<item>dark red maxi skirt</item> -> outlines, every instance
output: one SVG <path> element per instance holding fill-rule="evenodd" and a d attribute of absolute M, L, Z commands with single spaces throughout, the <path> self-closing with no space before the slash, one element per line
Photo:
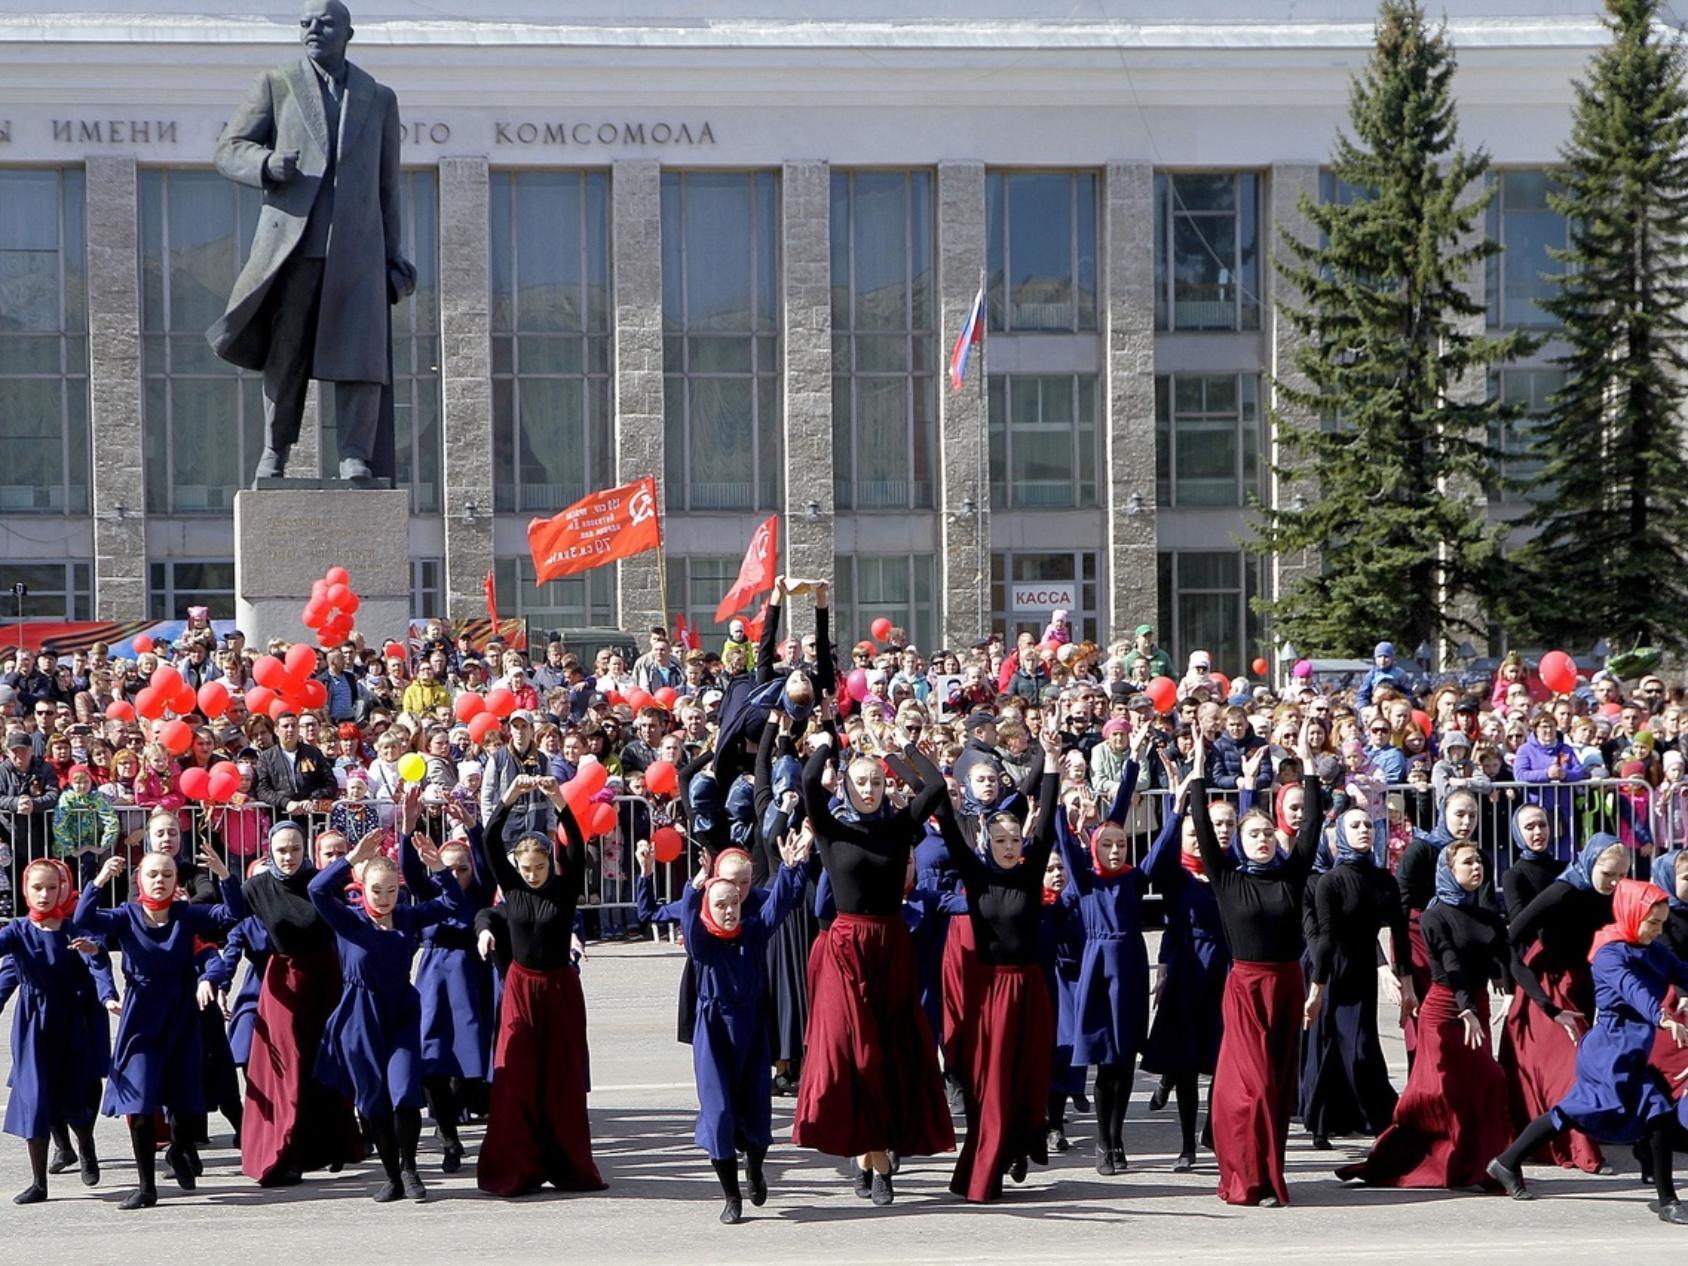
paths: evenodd
<path fill-rule="evenodd" d="M 1239 960 L 1232 964 L 1223 999 L 1223 1032 L 1213 1084 L 1210 1115 L 1214 1150 L 1220 1173 L 1217 1195 L 1229 1204 L 1255 1205 L 1268 1195 L 1287 1205 L 1284 1158 L 1297 1084 L 1300 1027 L 1305 994 L 1300 962 L 1266 963 Z"/>
<path fill-rule="evenodd" d="M 840 914 L 816 943 L 820 950 L 812 957 L 811 996 L 806 1048 L 792 1135 L 794 1144 L 837 1156 L 859 1156 L 869 1151 L 895 1151 L 904 1156 L 929 1155 L 954 1149 L 954 1133 L 939 1074 L 935 1042 L 919 999 L 912 940 L 901 918 Z"/>
<path fill-rule="evenodd" d="M 1411 952 L 1411 974 L 1416 998 L 1424 999 L 1432 985 L 1428 950 L 1421 931 L 1421 911 L 1414 910 L 1409 912 L 1408 935 Z M 1419 1033 L 1422 1017 L 1414 1017 L 1409 1013 L 1404 1015 L 1402 1023 L 1404 1044 L 1410 1068 L 1417 1055 L 1417 1050 L 1421 1039 Z"/>
<path fill-rule="evenodd" d="M 1498 1061 L 1507 1078 L 1509 1113 L 1514 1134 L 1561 1101 L 1576 1081 L 1577 1048 L 1559 1025 L 1517 987 L 1507 1013 L 1499 1045 Z M 1601 1150 L 1592 1137 L 1571 1129 L 1554 1137 L 1532 1160 L 1594 1173 L 1604 1164 Z M 1592 979 L 1586 967 L 1570 972 L 1537 970 L 1543 993 L 1560 1008 L 1576 1010 L 1592 1020 Z"/>
<path fill-rule="evenodd" d="M 505 977 L 487 1130 L 477 1161 L 477 1187 L 488 1194 L 511 1197 L 533 1192 L 548 1182 L 561 1191 L 597 1191 L 606 1187 L 592 1156 L 587 1104 L 585 1061 L 587 1038 L 584 1000 L 577 972 L 570 966 L 539 972 L 512 962 Z"/>
<path fill-rule="evenodd" d="M 350 1101 L 318 1082 L 313 1073 L 326 1023 L 340 1000 L 343 984 L 337 951 L 332 947 L 315 954 L 290 956 L 273 953 L 266 966 L 253 1024 L 241 1134 L 241 1172 L 261 1185 L 271 1185 L 289 1171 L 306 1172 L 361 1160 L 365 1149 Z"/>
<path fill-rule="evenodd" d="M 943 1032 L 940 1037 L 945 1071 L 964 1077 L 970 1065 L 969 1051 L 978 1014 L 978 998 L 988 968 L 978 960 L 970 916 L 961 915 L 950 918 L 941 964 Z"/>
<path fill-rule="evenodd" d="M 1677 1046 L 1669 1031 L 1661 1027 L 1657 1032 L 1649 1063 L 1663 1078 L 1669 1094 L 1673 1100 L 1680 1100 L 1688 1089 L 1688 1080 L 1679 1080 L 1688 1070 L 1688 1046 Z M 1679 993 L 1673 987 L 1667 994 L 1663 1008 L 1674 1016 Z"/>
<path fill-rule="evenodd" d="M 1468 1047 L 1454 994 L 1446 985 L 1433 983 L 1421 1004 L 1418 1017 L 1419 1051 L 1389 1125 L 1377 1138 L 1366 1160 L 1337 1170 L 1337 1177 L 1382 1187 L 1423 1188 L 1499 1187 L 1486 1175 L 1486 1165 L 1510 1144 L 1513 1134 L 1506 1106 L 1506 1077 L 1490 1050 L 1487 1034 L 1490 1018 L 1487 994 L 1477 994 L 1477 1015 L 1485 1030 L 1485 1044 L 1475 1049 Z"/>
<path fill-rule="evenodd" d="M 977 1005 L 970 1033 L 971 1048 L 963 1077 L 967 1132 L 950 1184 L 950 1192 L 974 1202 L 989 1202 L 1001 1196 L 1003 1173 L 1019 1156 L 1047 1165 L 1046 1126 L 1054 1041 L 1053 1011 L 1041 965 L 980 965 L 975 981 Z"/>

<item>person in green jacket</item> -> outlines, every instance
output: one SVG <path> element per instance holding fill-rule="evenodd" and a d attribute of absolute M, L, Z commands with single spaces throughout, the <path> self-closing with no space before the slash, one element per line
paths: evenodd
<path fill-rule="evenodd" d="M 1162 648 L 1155 645 L 1153 625 L 1145 623 L 1135 629 L 1135 648 L 1124 657 L 1127 678 L 1138 679 L 1133 667 L 1140 660 L 1146 659 L 1149 664 L 1148 678 L 1173 676 L 1173 665 L 1170 655 Z"/>
<path fill-rule="evenodd" d="M 67 861 L 83 856 L 90 860 L 80 864 L 91 868 L 94 855 L 107 853 L 114 847 L 118 833 L 118 819 L 110 800 L 96 791 L 89 766 L 78 764 L 68 770 L 68 785 L 62 790 L 53 814 L 51 852 L 55 859 Z"/>

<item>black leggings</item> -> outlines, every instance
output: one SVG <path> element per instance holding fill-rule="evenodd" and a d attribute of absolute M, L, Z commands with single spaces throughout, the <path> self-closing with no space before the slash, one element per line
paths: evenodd
<path fill-rule="evenodd" d="M 156 1159 L 157 1133 L 153 1113 L 143 1113 L 127 1117 L 133 1154 L 136 1165 L 139 1189 L 144 1192 L 156 1193 Z"/>
<path fill-rule="evenodd" d="M 1176 1099 L 1181 1135 L 1181 1153 L 1194 1155 L 1196 1140 L 1195 1125 L 1200 1098 L 1199 1073 L 1187 1070 L 1178 1072 L 1173 1082 Z M 1210 1082 L 1208 1094 L 1208 1114 L 1211 1119 L 1211 1103 L 1212 1087 Z"/>
<path fill-rule="evenodd" d="M 367 1123 L 384 1171 L 389 1179 L 396 1182 L 402 1173 L 414 1172 L 416 1168 L 416 1157 L 421 1127 L 421 1114 L 419 1109 L 412 1107 L 399 1107 L 389 1114 L 367 1118 Z"/>
<path fill-rule="evenodd" d="M 1132 1088 L 1135 1064 L 1134 1057 L 1129 1057 L 1121 1063 L 1098 1065 L 1096 1072 L 1096 1113 L 1099 1144 L 1106 1149 L 1123 1152 L 1122 1132 Z"/>
<path fill-rule="evenodd" d="M 459 1098 L 452 1078 L 448 1076 L 435 1076 L 425 1079 L 424 1088 L 429 1112 L 441 1141 L 449 1148 L 461 1148 L 458 1129 L 460 1111 Z"/>
<path fill-rule="evenodd" d="M 1645 1151 L 1651 1155 L 1653 1180 L 1657 1198 L 1661 1203 L 1668 1204 L 1677 1201 L 1673 1172 L 1673 1144 L 1676 1134 L 1674 1113 L 1664 1113 L 1648 1122 L 1643 1139 L 1635 1146 L 1638 1159 Z M 1499 1164 L 1515 1172 L 1521 1172 L 1525 1159 L 1570 1127 L 1560 1125 L 1554 1111 L 1550 1110 L 1528 1124 L 1510 1147 L 1497 1158 Z"/>

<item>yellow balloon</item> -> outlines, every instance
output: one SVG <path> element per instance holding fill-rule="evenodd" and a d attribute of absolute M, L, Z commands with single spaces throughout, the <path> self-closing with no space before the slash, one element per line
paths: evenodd
<path fill-rule="evenodd" d="M 398 769 L 401 776 L 405 781 L 414 783 L 419 782 L 425 777 L 427 768 L 425 759 L 422 755 L 413 752 L 405 755 L 398 761 Z"/>

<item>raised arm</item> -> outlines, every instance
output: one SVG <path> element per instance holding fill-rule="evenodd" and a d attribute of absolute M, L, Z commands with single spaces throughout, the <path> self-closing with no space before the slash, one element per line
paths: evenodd
<path fill-rule="evenodd" d="M 510 811 L 509 803 L 501 803 L 495 809 L 486 829 L 486 860 L 491 873 L 498 886 L 507 892 L 521 890 L 526 884 L 510 861 L 504 839 L 504 830 Z"/>
<path fill-rule="evenodd" d="M 816 659 L 815 689 L 818 696 L 824 694 L 836 694 L 836 683 L 834 651 L 830 636 L 829 584 L 823 580 L 816 586 L 815 595 Z"/>
<path fill-rule="evenodd" d="M 824 847 L 825 843 L 846 834 L 845 826 L 837 820 L 830 807 L 830 796 L 823 783 L 824 771 L 832 756 L 831 743 L 821 743 L 804 765 L 802 779 L 804 808 L 807 816 L 815 825 L 817 836 Z"/>
<path fill-rule="evenodd" d="M 918 747 L 910 743 L 904 749 L 904 756 L 909 761 L 920 781 L 910 801 L 909 810 L 911 818 L 917 825 L 923 822 L 937 810 L 939 803 L 948 799 L 948 789 L 942 773 Z"/>
<path fill-rule="evenodd" d="M 1304 874 L 1311 873 L 1325 822 L 1322 784 L 1317 777 L 1311 776 L 1303 778 L 1304 800 L 1304 815 L 1300 830 L 1293 846 L 1289 864 Z"/>
<path fill-rule="evenodd" d="M 1027 875 L 1037 886 L 1041 886 L 1043 873 L 1046 869 L 1049 857 L 1056 844 L 1055 823 L 1064 816 L 1058 792 L 1059 776 L 1055 770 L 1050 770 L 1044 775 L 1039 793 L 1038 810 L 1029 844 L 1024 851 L 1021 864 L 1025 869 Z"/>
<path fill-rule="evenodd" d="M 773 680 L 779 627 L 783 598 L 785 578 L 781 575 L 776 577 L 774 588 L 768 599 L 768 608 L 760 637 L 758 641 L 755 680 L 759 686 Z"/>
<path fill-rule="evenodd" d="M 314 908 L 336 934 L 350 938 L 358 935 L 364 925 L 344 900 L 342 894 L 352 878 L 352 866 L 344 856 L 313 877 L 308 886 L 308 894 Z"/>

